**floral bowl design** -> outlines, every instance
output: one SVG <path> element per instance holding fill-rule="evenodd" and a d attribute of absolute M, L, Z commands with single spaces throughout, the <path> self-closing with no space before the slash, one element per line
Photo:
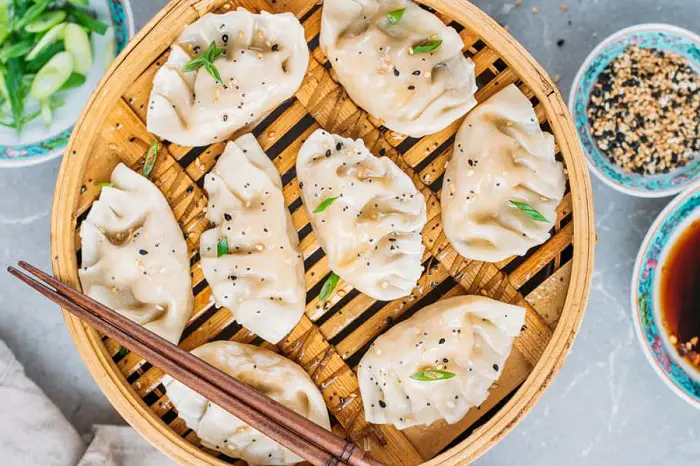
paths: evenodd
<path fill-rule="evenodd" d="M 674 392 L 694 406 L 700 409 L 700 373 L 684 360 L 679 357 L 676 350 L 670 342 L 661 318 L 659 293 L 660 271 L 667 253 L 680 233 L 691 223 L 700 217 L 700 179 L 678 196 L 659 214 L 647 233 L 638 253 L 632 278 L 631 295 L 632 312 L 638 339 L 648 360 L 659 376 Z"/>
<path fill-rule="evenodd" d="M 604 182 L 618 191 L 638 197 L 664 197 L 677 194 L 695 180 L 700 173 L 700 154 L 689 164 L 664 174 L 646 175 L 625 172 L 613 163 L 598 147 L 591 134 L 587 114 L 587 107 L 592 89 L 599 75 L 610 62 L 625 51 L 629 46 L 634 45 L 644 48 L 653 48 L 676 53 L 687 58 L 694 69 L 700 74 L 700 36 L 684 29 L 664 24 L 641 24 L 621 30 L 605 39 L 590 53 L 577 73 L 570 92 L 568 104 L 591 171 Z"/>
<path fill-rule="evenodd" d="M 74 125 L 90 95 L 111 62 L 121 51 L 134 34 L 134 24 L 129 0 L 90 0 L 90 8 L 97 13 L 98 18 L 112 26 L 105 36 L 94 36 L 93 52 L 95 63 L 89 73 L 85 84 L 79 88 L 69 91 L 66 97 L 66 105 L 56 110 L 52 124 L 47 128 L 41 119 L 37 119 L 26 126 L 22 134 L 18 136 L 13 129 L 0 128 L 0 168 L 28 166 L 47 161 L 60 156 L 67 145 Z"/>

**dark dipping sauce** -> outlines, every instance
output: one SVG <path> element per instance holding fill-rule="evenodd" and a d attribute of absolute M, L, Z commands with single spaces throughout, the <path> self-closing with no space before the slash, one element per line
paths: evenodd
<path fill-rule="evenodd" d="M 673 245 L 661 269 L 660 293 L 661 311 L 664 325 L 668 333 L 670 341 L 676 348 L 680 356 L 684 358 L 700 371 L 700 348 L 698 340 L 700 336 L 700 219 L 697 219 L 683 231 Z"/>

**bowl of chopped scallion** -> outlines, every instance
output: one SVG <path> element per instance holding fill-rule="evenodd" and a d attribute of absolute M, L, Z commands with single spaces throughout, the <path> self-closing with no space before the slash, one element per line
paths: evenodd
<path fill-rule="evenodd" d="M 0 167 L 17 167 L 39 163 L 60 156 L 67 145 L 71 131 L 90 95 L 109 65 L 134 34 L 133 20 L 128 0 L 0 0 Z"/>

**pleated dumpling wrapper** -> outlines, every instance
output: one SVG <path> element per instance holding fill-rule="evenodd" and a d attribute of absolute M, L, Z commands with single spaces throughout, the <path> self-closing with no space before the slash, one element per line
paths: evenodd
<path fill-rule="evenodd" d="M 355 288 L 375 299 L 387 301 L 409 295 L 422 273 L 421 259 L 423 251 L 421 231 L 427 221 L 425 201 L 409 177 L 388 157 L 374 157 L 366 147 L 363 141 L 340 137 L 319 129 L 312 134 L 302 146 L 297 157 L 296 168 L 304 204 L 317 239 L 328 257 L 328 264 L 331 270 Z"/>
<path fill-rule="evenodd" d="M 270 351 L 250 345 L 227 341 L 219 341 L 205 344 L 193 350 L 193 354 L 238 380 L 250 386 L 330 431 L 329 415 L 321 393 L 304 370 L 292 361 Z M 246 424 L 230 413 L 171 377 L 166 376 L 163 382 L 169 398 L 188 427 L 196 432 L 203 445 L 221 452 L 228 456 L 241 459 L 252 465 L 290 465 L 303 461 L 298 456 Z"/>
<path fill-rule="evenodd" d="M 563 165 L 555 159 L 554 137 L 541 130 L 534 110 L 530 102 L 515 85 L 510 85 L 499 92 L 470 112 L 457 133 L 452 156 L 446 169 L 441 197 L 443 228 L 447 238 L 459 254 L 469 259 L 496 262 L 514 255 L 523 255 L 529 249 L 546 241 L 557 217 L 556 210 L 565 192 L 566 180 Z"/>
<path fill-rule="evenodd" d="M 253 126 L 285 100 L 291 97 L 299 87 L 306 72 L 309 56 L 303 28 L 292 13 L 271 14 L 266 12 L 254 15 L 241 7 L 234 11 L 223 14 L 208 14 L 186 28 L 171 48 L 167 62 L 156 72 L 147 115 L 147 129 L 160 137 L 184 146 L 201 146 L 224 141 L 240 128 Z M 213 42 L 224 51 L 212 61 L 223 81 L 219 84 L 204 65 L 193 71 L 183 71 L 183 67 L 194 58 L 204 56 Z"/>
<path fill-rule="evenodd" d="M 515 337 L 519 336 L 526 312 L 523 308 L 484 297 L 471 295 L 448 298 L 423 308 L 410 318 L 396 325 L 377 338 L 359 363 L 358 378 L 367 421 L 376 424 L 392 424 L 401 430 L 416 425 L 428 425 L 442 418 L 452 425 L 462 419 L 470 408 L 481 404 L 487 397 L 490 386 L 499 378 Z"/>
<path fill-rule="evenodd" d="M 253 135 L 249 133 L 229 143 L 210 173 L 206 175 L 204 186 L 209 196 L 206 218 L 216 226 L 202 233 L 200 241 L 201 264 L 204 276 L 210 285 L 217 304 L 228 308 L 239 323 L 271 343 L 277 343 L 289 333 L 299 321 L 304 312 L 306 292 L 303 260 L 299 245 L 298 236 L 283 198 L 280 175 L 272 162 L 263 151 Z"/>
<path fill-rule="evenodd" d="M 385 126 L 397 132 L 416 137 L 438 132 L 463 115 L 477 104 L 474 95 L 477 88 L 473 63 L 462 54 L 463 42 L 456 30 L 447 26 L 436 16 L 408 0 L 326 0 L 323 6 L 320 45 L 333 67 L 340 81 L 354 102 L 372 115 L 383 120 Z"/>
<path fill-rule="evenodd" d="M 99 199 L 94 202 L 80 229 L 82 262 L 79 272 L 80 281 L 84 293 L 173 343 L 178 342 L 193 308 L 193 301 L 188 250 L 181 230 L 164 196 L 151 181 L 120 163 L 111 174 L 111 186 L 102 187 Z"/>

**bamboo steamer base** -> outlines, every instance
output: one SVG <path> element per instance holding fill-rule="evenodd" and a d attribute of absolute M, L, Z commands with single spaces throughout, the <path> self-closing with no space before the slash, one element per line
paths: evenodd
<path fill-rule="evenodd" d="M 54 198 L 51 238 L 54 274 L 63 281 L 77 287 L 80 258 L 79 226 L 100 192 L 95 183 L 107 180 L 118 161 L 140 170 L 151 136 L 145 128 L 146 110 L 154 72 L 165 62 L 169 47 L 185 27 L 209 11 L 226 12 L 240 5 L 252 11 L 291 11 L 302 21 L 311 53 L 310 66 L 298 93 L 251 130 L 282 175 L 284 196 L 301 239 L 308 292 L 306 312 L 300 323 L 278 346 L 270 345 L 236 323 L 227 309 L 210 306 L 211 292 L 198 265 L 199 235 L 209 227 L 203 211 L 207 203 L 202 180 L 224 148 L 224 143 L 194 149 L 167 143 L 159 155 L 152 177 L 170 204 L 190 247 L 195 307 L 180 344 L 187 351 L 209 341 L 226 339 L 266 346 L 301 364 L 320 388 L 335 422 L 334 430 L 355 440 L 382 462 L 393 465 L 468 463 L 498 442 L 531 408 L 560 368 L 578 330 L 590 285 L 594 240 L 592 196 L 588 174 L 570 116 L 556 88 L 537 63 L 502 28 L 466 0 L 424 0 L 425 7 L 435 8 L 440 18 L 457 29 L 465 43 L 464 53 L 475 61 L 478 84 L 477 100 L 481 102 L 511 83 L 517 84 L 533 103 L 542 127 L 556 135 L 557 157 L 566 164 L 569 184 L 550 240 L 527 254 L 492 264 L 464 259 L 449 245 L 441 228 L 439 195 L 444 169 L 461 119 L 441 132 L 415 140 L 383 129 L 380 122 L 357 107 L 338 83 L 318 44 L 322 7 L 314 0 L 183 0 L 170 2 L 125 49 L 98 86 L 76 126 L 61 167 Z M 387 154 L 410 176 L 427 200 L 428 222 L 423 232 L 425 272 L 410 297 L 390 302 L 377 302 L 341 282 L 329 302 L 319 306 L 318 293 L 329 270 L 301 202 L 294 166 L 296 155 L 304 139 L 318 127 L 347 137 L 362 138 L 374 154 Z M 526 325 L 488 399 L 454 426 L 440 421 L 430 426 L 399 431 L 391 426 L 372 426 L 366 422 L 354 369 L 371 342 L 396 322 L 438 299 L 465 294 L 479 294 L 526 307 Z M 197 437 L 177 415 L 161 384 L 162 372 L 132 352 L 120 357 L 120 344 L 101 335 L 66 313 L 66 323 L 83 358 L 100 387 L 123 417 L 155 446 L 182 464 L 221 465 L 239 461 L 201 447 Z"/>

